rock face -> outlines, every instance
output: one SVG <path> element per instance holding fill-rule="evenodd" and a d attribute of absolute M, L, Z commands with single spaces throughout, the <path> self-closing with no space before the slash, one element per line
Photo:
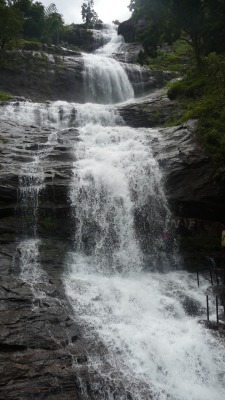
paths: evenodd
<path fill-rule="evenodd" d="M 67 400 L 102 399 L 103 392 L 121 394 L 126 396 L 126 390 L 121 383 L 116 388 L 110 380 L 104 379 L 89 365 L 87 353 L 99 358 L 104 357 L 107 351 L 96 337 L 95 346 L 85 339 L 81 321 L 76 321 L 65 296 L 61 282 L 55 278 L 51 278 L 46 274 L 45 284 L 33 287 L 16 276 L 19 272 L 15 262 L 13 271 L 11 270 L 12 260 L 12 255 L 16 250 L 16 242 L 11 236 L 11 241 L 4 241 L 0 236 L 1 248 L 0 255 L 1 263 L 0 296 L 1 303 L 0 336 L 0 398 L 6 400 L 22 400 L 26 398 Z M 105 365 L 105 370 L 109 367 Z"/>
<path fill-rule="evenodd" d="M 54 54 L 50 54 L 45 52 L 26 50 L 20 51 L 11 51 L 6 53 L 3 66 L 1 73 L 0 90 L 6 91 L 10 93 L 14 96 L 22 96 L 31 100 L 41 102 L 49 100 L 55 101 L 62 100 L 71 102 L 84 103 L 85 101 L 84 63 L 82 54 L 76 52 L 64 50 Z M 115 58 L 123 62 L 123 66 L 126 71 L 135 91 L 136 96 L 144 95 L 156 88 L 162 87 L 165 79 L 171 79 L 169 72 L 154 72 L 145 67 L 140 66 L 127 63 L 136 59 L 136 53 L 132 47 L 126 57 L 122 57 L 118 54 L 115 54 Z"/>
<path fill-rule="evenodd" d="M 125 381 L 115 386 L 114 379 L 110 379 L 110 373 L 103 378 L 99 371 L 89 364 L 89 355 L 101 361 L 104 372 L 112 369 L 106 360 L 107 351 L 97 336 L 91 342 L 85 333 L 85 325 L 73 315 L 60 278 L 63 272 L 66 254 L 73 249 L 72 233 L 74 228 L 70 210 L 69 193 L 75 154 L 70 150 L 79 139 L 78 129 L 73 127 L 76 113 L 75 105 L 71 110 L 71 127 L 60 131 L 41 125 L 40 117 L 35 110 L 37 123 L 24 125 L 20 120 L 13 122 L 4 117 L 4 105 L 1 109 L 0 158 L 0 261 L 1 267 L 0 290 L 1 307 L 0 332 L 0 400 L 44 399 L 75 400 L 113 398 L 132 399 Z M 152 149 L 165 175 L 165 188 L 175 216 L 179 220 L 198 221 L 219 230 L 225 221 L 225 184 L 216 180 L 214 167 L 195 139 L 195 125 L 193 121 L 178 127 L 162 128 L 172 113 L 180 114 L 177 103 L 170 101 L 160 89 L 144 100 L 119 106 L 118 110 L 127 125 L 137 128 L 159 127 L 159 135 L 152 144 Z M 63 54 L 48 57 L 39 52 L 23 51 L 8 54 L 8 63 L 3 72 L 0 89 L 12 90 L 15 95 L 28 97 L 40 101 L 44 99 L 78 101 L 83 103 L 83 61 L 80 54 Z M 141 87 L 135 86 L 136 95 L 160 86 L 165 74 L 153 74 L 149 71 L 128 65 L 127 70 L 131 80 L 136 81 L 135 73 L 143 76 Z M 34 226 L 37 234 L 39 255 L 37 261 L 32 251 L 30 260 L 31 274 L 29 282 L 21 266 L 22 253 L 29 250 L 29 239 L 35 239 Z M 32 171 L 34 192 L 26 192 L 27 171 Z M 38 180 L 35 171 L 36 151 L 40 154 L 38 172 L 43 171 L 43 180 Z M 10 57 L 17 57 L 18 70 L 10 69 Z M 15 98 L 13 107 L 21 107 L 21 98 Z M 59 108 L 56 119 L 60 122 L 63 117 Z M 118 371 L 112 371 L 111 376 L 115 377 Z M 48 102 L 42 106 L 48 111 Z M 35 205 L 31 206 L 31 197 Z"/>
<path fill-rule="evenodd" d="M 145 99 L 142 98 L 138 101 L 119 107 L 120 114 L 124 120 L 127 125 L 133 127 L 145 127 L 147 128 L 152 127 L 161 126 L 167 123 L 169 119 L 173 115 L 177 117 L 181 114 L 181 110 L 179 110 L 179 104 L 173 100 L 173 102 L 168 99 L 165 89 L 161 89 L 152 92 L 150 96 Z M 150 89 L 150 86 L 160 87 L 163 79 L 166 75 L 161 75 L 159 72 L 158 79 L 153 75 L 150 79 L 150 76 L 147 81 Z"/>
<path fill-rule="evenodd" d="M 134 43 L 136 39 L 136 31 L 134 23 L 131 18 L 128 20 L 123 22 L 119 25 L 118 30 L 118 34 L 121 34 L 124 38 L 127 43 Z"/>
<path fill-rule="evenodd" d="M 195 135 L 195 121 L 190 122 L 177 127 L 160 129 L 163 139 L 163 146 L 160 145 L 155 147 L 156 156 L 161 166 L 165 173 L 166 180 L 165 184 L 168 198 L 173 206 L 176 213 L 184 217 L 215 221 L 225 223 L 225 184 L 218 180 L 215 175 L 216 171 L 209 158 L 198 144 Z"/>
<path fill-rule="evenodd" d="M 26 51 L 11 51 L 5 54 L 3 68 L 1 68 L 1 75 L 0 90 L 4 90 L 16 96 L 23 96 L 34 101 L 57 100 L 75 101 L 84 102 L 83 77 L 83 59 L 80 53 L 71 52 L 70 56 L 67 50 L 64 54 L 50 54 L 42 52 Z"/>
<path fill-rule="evenodd" d="M 68 202 L 68 191 L 74 157 L 68 142 L 78 140 L 76 128 L 72 128 L 62 131 L 62 135 L 57 137 L 54 129 L 40 128 L 36 126 L 26 126 L 2 120 L 1 125 L 0 157 L 1 163 L 0 188 L 0 262 L 1 266 L 0 289 L 0 398 L 6 400 L 22 400 L 26 398 L 72 400 L 94 399 L 100 400 L 105 393 L 111 395 L 129 397 L 124 383 L 114 384 L 110 378 L 103 378 L 95 367 L 89 365 L 89 356 L 101 360 L 104 371 L 110 368 L 106 361 L 107 351 L 97 337 L 91 341 L 86 337 L 84 324 L 76 318 L 67 299 L 60 277 L 65 267 L 65 255 L 72 249 L 71 236 L 71 223 L 70 206 Z M 26 207 L 20 197 L 24 195 L 19 189 L 21 182 L 21 174 L 25 176 L 24 163 L 31 169 L 36 149 L 42 153 L 41 165 L 45 172 L 45 180 L 39 192 L 36 191 L 34 199 L 39 198 L 38 213 L 30 212 L 31 203 Z M 29 251 L 29 246 L 34 242 L 33 229 L 34 223 L 37 227 L 39 255 L 37 260 L 35 256 L 35 247 L 31 248 L 31 254 L 28 267 L 30 270 L 28 278 L 22 266 L 23 254 Z"/>
<path fill-rule="evenodd" d="M 220 222 L 221 224 L 225 223 L 225 185 L 216 174 L 216 170 L 210 159 L 198 143 L 195 132 L 195 121 L 191 121 L 180 126 L 168 128 L 160 128 L 161 139 L 153 143 L 153 150 L 165 175 L 165 185 L 168 197 L 176 215 L 180 217 L 189 218 L 196 218 Z M 181 115 L 181 111 L 177 102 L 169 100 L 164 89 L 153 92 L 150 98 L 119 107 L 119 111 L 126 124 L 132 127 L 138 128 L 159 127 L 167 123 L 171 115 L 179 117 Z"/>

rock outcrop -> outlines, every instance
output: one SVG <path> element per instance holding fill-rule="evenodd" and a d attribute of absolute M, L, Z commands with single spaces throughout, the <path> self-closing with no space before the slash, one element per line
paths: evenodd
<path fill-rule="evenodd" d="M 107 351 L 97 338 L 91 342 L 85 338 L 84 328 L 81 321 L 76 319 L 65 295 L 62 283 L 54 274 L 44 272 L 40 284 L 36 281 L 34 285 L 21 279 L 18 264 L 15 259 L 15 253 L 19 258 L 16 238 L 11 236 L 10 239 L 0 235 L 1 248 L 0 253 L 1 268 L 0 289 L 1 310 L 0 329 L 0 398 L 5 400 L 42 399 L 74 400 L 93 399 L 100 400 L 105 393 L 118 393 L 126 397 L 127 391 L 124 384 L 115 385 L 110 378 L 103 378 L 96 369 L 89 364 L 88 355 L 102 359 L 104 371 L 109 370 L 109 365 L 103 363 Z"/>
<path fill-rule="evenodd" d="M 41 126 L 38 114 L 35 110 L 37 123 L 24 124 L 18 118 L 17 122 L 9 121 L 1 111 L 0 156 L 0 257 L 1 267 L 0 290 L 1 307 L 0 334 L 0 398 L 6 400 L 22 400 L 26 398 L 70 400 L 94 399 L 102 400 L 105 392 L 113 398 L 125 398 L 132 400 L 125 379 L 115 387 L 114 377 L 116 373 L 106 361 L 107 351 L 96 335 L 90 339 L 86 337 L 84 324 L 73 315 L 60 278 L 63 272 L 66 254 L 73 249 L 72 235 L 74 220 L 71 216 L 69 194 L 73 163 L 76 157 L 71 149 L 79 139 L 79 133 L 75 126 L 76 109 L 73 105 L 70 116 L 71 127 L 63 130 Z M 165 175 L 165 186 L 168 198 L 177 220 L 199 221 L 199 225 L 213 227 L 211 232 L 219 232 L 225 220 L 225 184 L 217 179 L 214 166 L 195 139 L 195 122 L 191 121 L 180 126 L 168 128 L 161 127 L 173 114 L 179 116 L 180 111 L 177 103 L 169 100 L 163 90 L 152 94 L 150 98 L 119 106 L 118 111 L 127 125 L 136 128 L 158 127 L 160 133 L 151 143 L 152 149 Z M 81 53 L 49 55 L 40 52 L 29 51 L 9 52 L 0 83 L 0 89 L 6 89 L 18 96 L 24 96 L 36 101 L 61 100 L 84 102 L 83 61 Z M 34 237 L 33 224 L 40 240 L 38 262 L 30 260 L 31 268 L 40 268 L 41 279 L 32 278 L 28 281 L 21 271 L 21 256 L 28 246 L 27 237 Z M 136 81 L 135 73 L 143 76 L 141 82 L 133 86 L 137 95 L 160 86 L 167 73 L 154 74 L 149 70 L 127 65 L 126 68 L 131 80 Z M 27 169 L 33 169 L 33 178 L 37 187 L 32 195 L 39 209 L 30 211 L 32 206 L 23 200 L 24 179 Z M 104 380 L 100 371 L 89 365 L 89 355 L 99 358 L 102 370 L 107 371 Z M 43 180 L 35 182 L 35 156 L 39 152 L 39 173 L 43 172 Z M 20 108 L 22 97 L 14 99 L 14 106 Z M 59 108 L 57 116 L 59 123 L 64 117 Z M 16 57 L 17 70 L 10 66 Z M 43 107 L 48 111 L 48 102 Z"/>
<path fill-rule="evenodd" d="M 118 34 L 123 36 L 126 42 L 129 43 L 134 43 L 136 40 L 136 30 L 134 22 L 133 23 L 132 18 L 121 23 L 118 28 Z"/>
<path fill-rule="evenodd" d="M 1 74 L 0 90 L 7 91 L 15 96 L 23 96 L 34 101 L 57 100 L 75 101 L 84 102 L 83 77 L 83 59 L 80 53 L 72 52 L 70 56 L 67 50 L 62 54 L 53 54 L 37 51 L 16 50 L 7 52 L 4 56 L 4 60 L 2 61 Z"/>
<path fill-rule="evenodd" d="M 84 61 L 81 53 L 60 49 L 62 50 L 52 54 L 41 51 L 22 50 L 20 51 L 10 51 L 5 54 L 1 70 L 0 90 L 8 92 L 14 96 L 22 96 L 33 101 L 43 102 L 49 100 L 55 101 L 58 100 L 81 103 L 85 103 Z M 114 58 L 120 58 L 131 82 L 136 96 L 142 96 L 148 93 L 154 89 L 162 87 L 165 80 L 171 79 L 171 73 L 160 71 L 158 72 L 152 71 L 147 68 L 127 63 L 125 57 L 121 58 L 119 54 L 114 54 Z M 136 54 L 131 50 L 127 56 L 130 61 L 136 59 Z"/>
<path fill-rule="evenodd" d="M 160 128 L 161 139 L 152 144 L 155 155 L 165 175 L 165 185 L 168 197 L 175 213 L 177 216 L 187 218 L 196 218 L 220 222 L 221 224 L 225 223 L 225 184 L 221 180 L 217 173 L 216 169 L 209 157 L 198 143 L 195 131 L 196 127 L 195 121 L 192 121 L 175 127 L 167 128 Z M 137 128 L 150 128 L 159 127 L 165 124 L 170 120 L 171 116 L 179 117 L 182 111 L 177 102 L 169 100 L 164 89 L 152 93 L 151 98 L 119 107 L 119 111 L 127 125 Z"/>

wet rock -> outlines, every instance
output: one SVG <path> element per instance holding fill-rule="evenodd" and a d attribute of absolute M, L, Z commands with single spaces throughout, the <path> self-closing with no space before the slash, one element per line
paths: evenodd
<path fill-rule="evenodd" d="M 66 52 L 61 51 L 57 54 L 51 54 L 40 51 L 20 50 L 6 52 L 4 56 L 4 68 L 1 69 L 1 75 L 0 90 L 4 90 L 9 92 L 16 96 L 28 98 L 34 101 L 57 100 L 62 100 L 84 102 L 83 77 L 83 59 L 80 53 Z"/>
<path fill-rule="evenodd" d="M 177 118 L 181 115 L 181 111 L 177 102 L 173 102 L 168 99 L 165 89 L 160 89 L 153 92 L 150 97 L 146 97 L 145 99 L 121 106 L 118 109 L 120 114 L 127 125 L 133 127 L 143 127 L 147 128 L 152 127 L 158 127 L 164 125 L 172 115 L 176 115 Z M 163 80 L 167 76 L 169 80 L 169 74 L 163 73 L 154 74 L 149 69 L 146 73 L 146 78 L 143 79 L 143 86 L 136 89 L 140 93 L 145 86 L 145 91 L 151 91 L 155 87 L 161 87 Z"/>
<path fill-rule="evenodd" d="M 215 167 L 208 156 L 204 153 L 203 149 L 199 146 L 195 137 L 195 121 L 191 121 L 180 126 L 171 128 L 159 129 L 162 136 L 162 140 L 155 144 L 154 150 L 156 157 L 159 161 L 165 174 L 165 185 L 168 198 L 175 212 L 180 216 L 224 223 L 225 221 L 225 183 L 217 180 L 215 177 L 216 173 Z"/>
<path fill-rule="evenodd" d="M 113 55 L 114 58 L 120 62 L 127 63 L 136 63 L 138 59 L 138 56 L 141 50 L 143 50 L 142 46 L 138 43 L 134 42 L 132 43 L 124 43 L 120 48 L 120 52 Z"/>
<path fill-rule="evenodd" d="M 165 185 L 167 196 L 175 214 L 180 218 L 190 218 L 220 223 L 225 223 L 225 183 L 216 179 L 216 169 L 209 157 L 197 142 L 195 130 L 196 125 L 195 121 L 190 121 L 179 126 L 168 128 L 159 128 L 159 137 L 154 139 L 151 144 L 154 154 L 165 176 Z M 126 124 L 132 127 L 161 127 L 173 113 L 178 116 L 181 112 L 176 102 L 172 102 L 167 98 L 164 88 L 153 93 L 150 98 L 143 101 L 133 103 L 122 106 L 118 109 Z"/>
<path fill-rule="evenodd" d="M 118 380 L 118 385 L 110 378 L 110 374 L 117 373 L 110 370 L 110 364 L 103 365 L 104 371 L 108 370 L 109 378 L 100 376 L 96 369 L 89 366 L 88 353 L 99 359 L 106 357 L 107 351 L 96 336 L 94 341 L 86 339 L 81 321 L 77 321 L 67 300 L 61 280 L 55 277 L 45 279 L 38 284 L 30 277 L 28 282 L 22 280 L 20 276 L 17 276 L 8 263 L 8 256 L 13 252 L 12 245 L 4 248 L 5 255 L 1 252 L 1 266 L 5 264 L 5 269 L 1 270 L 0 287 L 0 398 L 6 400 L 22 400 L 26 398 L 69 400 L 83 400 L 85 392 L 85 398 L 98 400 L 107 394 L 114 395 L 118 398 L 133 398 L 126 397 L 127 393 L 126 385 Z"/>
<path fill-rule="evenodd" d="M 132 18 L 121 23 L 118 28 L 118 34 L 123 36 L 126 42 L 129 43 L 135 42 L 136 37 L 136 29 L 134 21 L 133 22 Z"/>

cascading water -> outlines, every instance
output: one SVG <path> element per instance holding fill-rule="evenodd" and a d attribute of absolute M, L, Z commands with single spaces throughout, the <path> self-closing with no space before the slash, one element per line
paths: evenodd
<path fill-rule="evenodd" d="M 74 160 L 70 191 L 71 212 L 74 227 L 73 248 L 68 257 L 64 275 L 65 288 L 88 341 L 94 344 L 88 355 L 88 364 L 91 372 L 97 371 L 102 377 L 99 392 L 102 399 L 171 400 L 221 400 L 225 395 L 225 381 L 224 377 L 225 357 L 222 341 L 197 322 L 204 316 L 206 282 L 198 291 L 193 276 L 185 272 L 172 270 L 176 261 L 176 248 L 172 239 L 169 248 L 164 247 L 162 232 L 171 226 L 171 218 L 163 188 L 163 180 L 160 170 L 151 150 L 152 141 L 161 136 L 157 130 L 147 129 L 133 129 L 125 126 L 112 103 L 124 101 L 133 98 L 133 91 L 123 67 L 114 60 L 104 56 L 104 47 L 99 55 L 85 55 L 85 76 L 87 100 L 100 104 L 81 104 L 58 102 L 43 105 L 27 103 L 8 106 L 5 116 L 24 123 L 26 118 L 29 124 L 36 123 L 43 127 L 48 126 L 61 130 L 73 126 L 79 129 L 79 139 L 73 148 Z M 35 167 L 29 178 L 38 189 L 43 185 L 43 173 L 41 163 L 35 158 L 31 164 Z M 85 383 L 81 381 L 84 399 L 91 399 L 90 390 L 85 390 Z M 107 351 L 96 355 L 97 343 L 103 343 Z M 29 196 L 30 201 L 34 201 L 34 216 L 37 208 L 36 194 Z M 38 165 L 38 181 L 34 183 Z M 30 255 L 24 254 L 24 258 L 29 261 Z M 109 383 L 107 387 L 103 385 L 104 380 Z"/>
<path fill-rule="evenodd" d="M 225 396 L 225 382 L 223 374 L 225 359 L 221 341 L 209 333 L 197 322 L 204 311 L 204 291 L 196 293 L 196 284 L 191 275 L 184 272 L 172 272 L 161 275 L 156 270 L 168 268 L 168 260 L 171 267 L 175 257 L 173 243 L 170 254 L 163 251 L 162 234 L 170 222 L 170 215 L 163 189 L 162 178 L 157 164 L 151 152 L 151 142 L 159 133 L 153 130 L 133 129 L 125 127 L 109 107 L 91 104 L 78 107 L 76 118 L 79 126 L 80 140 L 74 149 L 76 159 L 70 195 L 74 212 L 75 230 L 75 250 L 68 259 L 68 270 L 65 276 L 65 286 L 76 313 L 82 320 L 87 337 L 95 343 L 97 334 L 107 348 L 107 356 L 89 355 L 90 368 L 114 383 L 114 388 L 123 381 L 124 393 L 117 395 L 102 388 L 101 396 L 105 399 L 115 398 L 120 399 L 131 398 L 139 400 L 149 399 L 194 400 L 219 400 Z M 105 74 L 104 67 L 108 67 L 106 60 L 91 61 L 88 56 L 85 64 L 94 85 L 89 84 L 89 90 L 94 94 L 91 100 L 99 102 L 99 77 Z M 199 310 L 198 316 L 189 317 L 186 303 L 191 300 Z M 150 233 L 145 241 L 141 239 L 141 229 L 138 228 L 140 217 Z M 103 96 L 105 103 L 123 100 L 111 97 L 111 91 L 107 90 Z M 126 99 L 132 96 L 125 94 Z"/>
<path fill-rule="evenodd" d="M 84 57 L 84 65 L 85 69 L 84 73 L 85 91 L 87 101 L 93 102 L 93 103 L 110 104 L 122 102 L 134 96 L 134 92 L 126 73 L 121 65 L 115 60 L 100 55 L 86 54 Z"/>
<path fill-rule="evenodd" d="M 126 73 L 122 65 L 112 58 L 110 56 L 120 48 L 123 38 L 116 35 L 115 29 L 110 31 L 111 39 L 107 44 L 96 51 L 96 54 L 83 54 L 84 60 L 84 76 L 86 100 L 93 103 L 109 104 L 118 103 L 134 97 L 134 91 Z"/>
<path fill-rule="evenodd" d="M 106 44 L 98 49 L 96 51 L 97 54 L 101 54 L 109 56 L 111 56 L 115 53 L 119 52 L 122 48 L 125 42 L 123 37 L 122 35 L 118 35 L 117 32 L 116 26 L 112 25 L 106 25 L 104 29 L 103 30 L 103 36 L 108 39 Z"/>
<path fill-rule="evenodd" d="M 46 143 L 42 145 L 40 149 L 34 151 L 30 151 L 33 160 L 24 164 L 19 176 L 19 184 L 18 203 L 20 206 L 20 213 L 25 221 L 24 231 L 26 232 L 25 237 L 19 245 L 17 250 L 19 254 L 20 267 L 22 279 L 30 283 L 36 295 L 38 294 L 35 287 L 39 282 L 44 280 L 44 275 L 39 262 L 39 247 L 41 243 L 37 233 L 38 210 L 39 202 L 39 195 L 44 186 L 44 171 L 42 167 L 42 162 L 56 142 L 57 138 L 56 133 L 51 133 Z M 9 114 L 13 111 L 9 108 L 8 110 Z M 25 119 L 27 118 L 26 114 L 23 114 Z"/>

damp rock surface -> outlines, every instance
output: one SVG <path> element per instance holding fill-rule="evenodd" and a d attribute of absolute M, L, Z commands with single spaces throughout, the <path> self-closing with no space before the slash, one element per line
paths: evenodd
<path fill-rule="evenodd" d="M 15 253 L 17 243 L 4 245 L 4 251 L 0 251 L 2 273 L 0 280 L 0 400 L 49 399 L 69 400 L 100 399 L 104 390 L 118 392 L 118 399 L 123 398 L 126 391 L 122 385 L 116 388 L 108 381 L 103 379 L 88 363 L 88 354 L 94 351 L 99 355 L 107 352 L 99 341 L 94 344 L 89 342 L 84 338 L 81 325 L 75 318 L 64 292 L 61 280 L 57 278 L 51 278 L 42 283 L 35 295 L 30 285 L 19 277 L 19 271 L 11 268 L 12 262 L 11 256 L 13 248 Z"/>

